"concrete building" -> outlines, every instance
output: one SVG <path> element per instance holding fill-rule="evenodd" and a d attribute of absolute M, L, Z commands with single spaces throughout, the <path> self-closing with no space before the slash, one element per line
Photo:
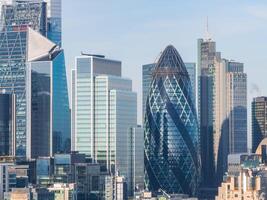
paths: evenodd
<path fill-rule="evenodd" d="M 48 188 L 49 191 L 54 193 L 54 199 L 57 200 L 77 200 L 76 188 L 75 184 L 68 184 L 62 183 L 58 183 L 53 185 Z"/>
<path fill-rule="evenodd" d="M 261 200 L 266 199 L 266 176 L 267 174 L 266 169 L 259 170 L 255 169 L 243 169 L 239 172 L 241 173 L 237 176 L 230 176 L 230 175 L 225 177 L 224 180 L 218 190 L 218 194 L 215 199 L 218 200 L 230 200 L 234 199 L 239 200 L 237 199 L 248 200 Z"/>

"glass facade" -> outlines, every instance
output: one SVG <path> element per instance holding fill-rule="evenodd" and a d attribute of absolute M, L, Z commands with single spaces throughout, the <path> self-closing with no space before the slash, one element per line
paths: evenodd
<path fill-rule="evenodd" d="M 266 126 L 267 122 L 267 97 L 261 96 L 263 97 L 257 97 L 253 99 L 252 104 L 252 151 L 253 153 L 256 152 L 258 146 L 261 142 L 263 139 L 267 137 L 267 130 Z"/>
<path fill-rule="evenodd" d="M 14 155 L 15 147 L 14 149 L 15 141 L 15 95 L 13 94 L 2 94 L 0 92 L 0 142 L 0 156 L 9 156 Z"/>
<path fill-rule="evenodd" d="M 172 46 L 168 46 L 163 52 L 155 68 L 149 93 L 146 105 L 146 110 L 144 130 L 145 134 L 145 184 L 150 190 L 155 191 L 161 188 L 168 193 L 183 193 L 193 195 L 197 194 L 199 179 L 200 160 L 199 153 L 199 140 L 197 118 L 195 107 L 192 98 L 192 90 L 188 73 L 184 64 L 177 50 Z"/>
<path fill-rule="evenodd" d="M 55 153 L 60 152 L 69 152 L 71 143 L 70 134 L 70 114 L 68 100 L 67 88 L 65 72 L 64 58 L 64 52 L 60 49 L 56 54 L 52 56 L 52 60 L 44 61 L 37 61 L 29 62 L 29 68 L 32 70 L 28 72 L 27 79 L 27 97 L 28 123 L 27 134 L 31 141 L 28 141 L 28 150 L 27 154 L 32 158 L 36 158 L 39 156 L 51 156 Z"/>
<path fill-rule="evenodd" d="M 27 27 L 28 26 L 38 31 L 44 35 L 46 35 L 46 8 L 45 3 L 21 2 L 17 2 L 11 5 L 2 5 L 1 16 L 0 39 L 1 43 L 0 48 L 0 63 L 1 67 L 0 74 L 0 87 L 6 89 L 7 92 L 14 92 L 16 95 L 16 153 L 19 156 L 26 156 L 26 109 L 25 86 L 26 53 Z"/>
<path fill-rule="evenodd" d="M 76 58 L 76 69 L 72 80 L 75 82 L 74 89 L 72 90 L 73 100 L 73 105 L 77 108 L 73 117 L 75 120 L 74 128 L 75 126 L 75 150 L 88 155 L 101 164 L 101 170 L 105 169 L 114 174 L 118 172 L 128 177 L 130 172 L 129 160 L 130 154 L 128 150 L 130 141 L 129 132 L 130 127 L 136 126 L 137 122 L 137 97 L 136 93 L 132 92 L 132 80 L 121 78 L 121 62 L 93 56 L 82 56 Z"/>
<path fill-rule="evenodd" d="M 229 132 L 229 154 L 236 153 L 242 153 L 247 152 L 247 74 L 243 70 L 244 68 L 243 63 L 234 62 L 229 60 L 227 63 L 228 70 L 227 79 L 227 86 L 228 91 L 227 91 L 229 98 L 228 104 Z"/>
<path fill-rule="evenodd" d="M 150 86 L 152 79 L 152 75 L 156 65 L 156 63 L 151 63 L 153 64 L 147 64 L 142 66 L 142 95 L 143 115 L 143 119 L 144 119 L 146 107 L 146 103 L 149 92 Z M 194 105 L 196 105 L 196 99 L 197 95 L 196 90 L 196 65 L 195 63 L 187 62 L 184 63 L 188 72 L 190 78 L 194 100 Z"/>
<path fill-rule="evenodd" d="M 27 94 L 30 94 L 27 98 L 31 103 L 27 105 L 29 110 L 28 119 L 31 121 L 30 126 L 30 135 L 29 139 L 31 140 L 29 144 L 30 148 L 30 158 L 36 158 L 39 156 L 52 156 L 52 150 L 51 146 L 52 138 L 52 114 L 51 116 L 52 108 L 52 63 L 48 61 L 43 62 L 33 62 L 29 64 L 29 75 L 27 75 L 27 80 L 29 77 L 29 84 Z"/>
<path fill-rule="evenodd" d="M 53 122 L 53 154 L 59 152 L 70 152 L 71 146 L 71 119 L 69 103 L 66 72 L 65 63 L 64 51 L 62 49 L 59 54 L 52 60 L 53 68 L 53 118 L 52 116 Z"/>

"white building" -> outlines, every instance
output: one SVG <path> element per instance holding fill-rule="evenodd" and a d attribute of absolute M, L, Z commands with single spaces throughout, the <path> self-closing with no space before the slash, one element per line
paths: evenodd
<path fill-rule="evenodd" d="M 73 150 L 86 154 L 105 167 L 109 171 L 114 174 L 118 172 L 127 178 L 129 193 L 132 189 L 130 183 L 132 179 L 130 175 L 132 169 L 135 169 L 132 162 L 130 162 L 132 142 L 132 138 L 129 132 L 130 128 L 136 127 L 137 121 L 137 94 L 132 91 L 132 80 L 121 77 L 121 62 L 104 58 L 103 56 L 91 55 L 84 55 L 76 58 L 76 64 L 75 69 L 72 73 L 72 104 L 72 134 Z M 134 134 L 139 134 L 142 139 L 143 133 L 139 131 Z M 139 163 L 141 168 L 145 163 Z M 143 155 L 139 155 L 142 156 L 139 160 L 143 160 Z"/>

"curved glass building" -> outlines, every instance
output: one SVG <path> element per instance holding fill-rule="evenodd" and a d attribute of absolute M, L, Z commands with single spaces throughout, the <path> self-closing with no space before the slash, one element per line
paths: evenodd
<path fill-rule="evenodd" d="M 188 194 L 193 196 L 197 193 L 199 178 L 200 161 L 199 156 L 199 139 L 198 130 L 196 109 L 193 101 L 191 84 L 189 76 L 184 64 L 178 52 L 172 45 L 166 47 L 158 61 L 155 68 L 146 104 L 146 109 L 144 126 L 145 130 L 145 184 L 148 189 L 154 191 L 161 189 L 168 193 L 181 193 Z"/>

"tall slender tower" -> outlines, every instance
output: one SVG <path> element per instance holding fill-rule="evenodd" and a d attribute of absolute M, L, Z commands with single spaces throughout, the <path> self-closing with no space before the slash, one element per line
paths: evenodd
<path fill-rule="evenodd" d="M 147 188 L 153 191 L 157 191 L 158 189 L 162 189 L 168 193 L 185 193 L 191 195 L 197 195 L 200 162 L 199 157 L 199 140 L 196 110 L 192 98 L 193 95 L 189 76 L 184 63 L 176 49 L 171 45 L 166 47 L 157 63 L 152 77 L 152 81 L 146 103 L 145 122 L 144 128 L 145 136 L 145 183 Z"/>

